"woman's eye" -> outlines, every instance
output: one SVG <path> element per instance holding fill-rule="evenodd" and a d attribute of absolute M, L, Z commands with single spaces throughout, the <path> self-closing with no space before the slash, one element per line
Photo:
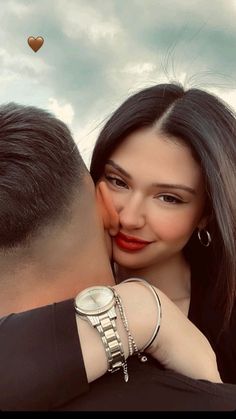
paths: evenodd
<path fill-rule="evenodd" d="M 125 188 L 128 188 L 127 184 L 125 182 L 118 178 L 106 175 L 105 174 L 105 178 L 114 186 Z"/>
<path fill-rule="evenodd" d="M 157 197 L 158 198 L 167 203 L 176 204 L 180 204 L 184 202 L 179 199 L 171 195 L 162 195 Z"/>

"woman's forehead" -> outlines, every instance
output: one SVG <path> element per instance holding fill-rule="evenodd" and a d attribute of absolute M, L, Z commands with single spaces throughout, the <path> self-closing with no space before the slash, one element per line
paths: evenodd
<path fill-rule="evenodd" d="M 151 177 L 169 178 L 181 181 L 191 180 L 198 183 L 202 174 L 200 166 L 194 158 L 191 150 L 181 139 L 174 137 L 168 137 L 164 134 L 158 133 L 152 128 L 137 131 L 126 137 L 122 143 L 109 158 L 113 160 L 132 176 L 139 174 L 145 175 Z"/>

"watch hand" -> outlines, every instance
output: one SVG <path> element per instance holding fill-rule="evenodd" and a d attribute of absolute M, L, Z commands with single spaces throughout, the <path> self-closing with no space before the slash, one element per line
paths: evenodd
<path fill-rule="evenodd" d="M 97 301 L 96 300 L 93 296 L 92 294 L 91 297 L 92 301 L 93 300 L 96 305 L 97 305 Z"/>

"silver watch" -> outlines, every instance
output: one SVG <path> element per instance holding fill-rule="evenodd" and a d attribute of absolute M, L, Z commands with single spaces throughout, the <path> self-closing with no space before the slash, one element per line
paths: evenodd
<path fill-rule="evenodd" d="M 124 366 L 125 362 L 125 358 L 122 344 L 117 331 L 115 320 L 117 317 L 115 309 L 116 301 L 115 294 L 112 288 L 105 286 L 94 286 L 86 289 L 79 293 L 75 299 L 75 309 L 81 318 L 92 324 L 98 331 L 101 337 L 107 357 L 108 363 L 108 371 L 113 372 Z"/>

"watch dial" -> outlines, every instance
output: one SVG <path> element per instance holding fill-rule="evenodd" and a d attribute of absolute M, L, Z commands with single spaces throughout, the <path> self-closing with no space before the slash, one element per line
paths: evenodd
<path fill-rule="evenodd" d="M 113 297 L 113 291 L 106 287 L 91 287 L 91 289 L 88 289 L 83 292 L 77 296 L 76 300 L 76 304 L 78 308 L 84 311 L 88 312 L 89 311 L 93 311 L 102 308 L 107 305 L 112 301 Z"/>

